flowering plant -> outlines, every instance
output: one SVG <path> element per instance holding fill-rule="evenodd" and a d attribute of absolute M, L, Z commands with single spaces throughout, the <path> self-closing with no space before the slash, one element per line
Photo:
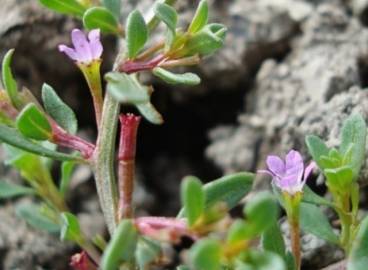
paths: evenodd
<path fill-rule="evenodd" d="M 272 176 L 273 192 L 258 192 L 243 206 L 243 213 L 235 217 L 230 212 L 251 190 L 255 175 L 248 172 L 231 174 L 205 184 L 193 175 L 183 178 L 180 191 L 182 208 L 176 217 L 145 216 L 137 217 L 134 212 L 133 197 L 137 135 L 140 123 L 145 120 L 153 124 L 163 124 L 163 118 L 151 101 L 153 88 L 140 82 L 140 72 L 148 72 L 167 83 L 177 85 L 197 85 L 201 81 L 198 75 L 190 72 L 177 74 L 171 68 L 195 65 L 221 48 L 225 42 L 226 26 L 216 23 L 208 23 L 209 6 L 206 0 L 201 0 L 191 22 L 185 30 L 178 28 L 178 15 L 174 7 L 174 0 L 157 1 L 153 7 L 154 17 L 146 18 L 137 10 L 131 11 L 125 21 L 121 20 L 121 0 L 84 1 L 80 0 L 38 0 L 42 5 L 54 11 L 81 19 L 85 29 L 74 29 L 71 34 L 72 46 L 61 44 L 58 50 L 72 60 L 83 74 L 93 100 L 96 121 L 97 137 L 94 143 L 79 137 L 76 114 L 58 96 L 55 90 L 48 84 L 42 85 L 42 104 L 25 88 L 20 91 L 11 70 L 13 49 L 4 56 L 2 68 L 2 80 L 4 88 L 0 92 L 0 137 L 8 157 L 6 163 L 19 171 L 28 186 L 22 186 L 2 181 L 0 187 L 2 197 L 35 196 L 39 202 L 20 206 L 16 212 L 30 225 L 60 235 L 61 240 L 74 242 L 82 250 L 71 257 L 70 266 L 77 270 L 154 269 L 173 266 L 178 270 L 190 269 L 207 270 L 233 269 L 238 270 L 300 270 L 302 262 L 299 237 L 300 228 L 345 249 L 350 270 L 365 269 L 368 228 L 367 217 L 362 221 L 358 214 L 359 192 L 358 178 L 365 154 L 366 126 L 361 116 L 353 115 L 346 121 L 342 131 L 340 150 L 330 149 L 316 136 L 307 136 L 306 143 L 314 161 L 305 167 L 301 153 L 291 149 L 284 160 L 277 156 L 268 156 L 266 163 L 269 169 L 260 171 Z M 109 235 L 88 236 L 69 207 L 67 198 L 72 170 L 80 164 L 88 165 L 93 172 L 100 205 Z M 103 46 L 100 35 L 113 35 L 119 42 L 120 49 L 111 70 L 102 76 L 100 68 L 103 60 Z M 325 176 L 332 200 L 322 198 L 307 187 L 306 182 L 316 164 Z M 178 245 L 186 238 L 192 242 L 191 247 L 181 253 L 180 262 L 163 260 L 163 244 Z M 286 211 L 291 233 L 291 252 L 287 249 L 278 221 L 280 215 L 277 200 Z M 338 236 L 321 210 L 320 205 L 331 207 L 340 219 L 341 231 Z M 52 177 L 50 164 L 54 160 L 61 161 L 61 178 L 58 186 Z M 157 42 L 149 36 L 161 22 L 166 28 L 166 34 Z M 130 113 L 120 114 L 121 106 L 133 107 L 141 116 Z M 119 119 L 120 123 L 120 138 L 118 148 L 115 142 Z"/>

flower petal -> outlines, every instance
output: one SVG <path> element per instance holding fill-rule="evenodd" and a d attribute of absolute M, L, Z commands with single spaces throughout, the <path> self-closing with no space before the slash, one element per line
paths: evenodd
<path fill-rule="evenodd" d="M 285 175 L 292 177 L 292 176 L 295 177 L 298 182 L 302 181 L 303 174 L 304 170 L 304 165 L 303 160 L 301 155 L 298 151 L 292 150 L 286 155 L 285 162 L 286 171 Z"/>
<path fill-rule="evenodd" d="M 277 175 L 281 175 L 285 173 L 285 164 L 283 160 L 280 157 L 272 155 L 269 155 L 267 158 L 266 162 L 269 169 L 273 174 Z"/>
<path fill-rule="evenodd" d="M 72 38 L 72 42 L 78 55 L 78 61 L 85 62 L 87 63 L 92 61 L 92 55 L 90 47 L 90 45 L 87 40 L 85 33 L 78 29 L 74 29 L 71 34 Z"/>
<path fill-rule="evenodd" d="M 100 40 L 100 30 L 98 29 L 94 29 L 89 32 L 88 36 L 90 47 L 91 52 L 93 60 L 94 59 L 99 59 L 101 56 L 103 51 L 103 47 Z"/>
<path fill-rule="evenodd" d="M 318 166 L 316 164 L 313 160 L 306 168 L 304 172 L 303 182 L 305 182 L 308 178 L 311 173 L 314 169 L 315 168 Z"/>
<path fill-rule="evenodd" d="M 78 55 L 74 49 L 69 47 L 65 45 L 59 45 L 58 47 L 59 51 L 64 53 L 70 58 L 75 61 L 78 61 Z"/>

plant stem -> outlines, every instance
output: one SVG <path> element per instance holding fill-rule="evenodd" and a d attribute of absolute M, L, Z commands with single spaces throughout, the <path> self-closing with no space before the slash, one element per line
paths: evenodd
<path fill-rule="evenodd" d="M 294 256 L 296 264 L 297 270 L 300 270 L 301 264 L 300 237 L 300 232 L 299 217 L 297 218 L 293 218 L 289 221 L 289 225 L 291 229 L 291 244 L 292 252 Z"/>
<path fill-rule="evenodd" d="M 51 122 L 52 130 L 52 142 L 60 146 L 66 147 L 75 150 L 79 151 L 85 159 L 89 159 L 92 155 L 94 151 L 95 147 L 94 145 L 88 142 L 77 136 L 68 133 L 60 127 L 53 121 L 49 121 Z"/>
<path fill-rule="evenodd" d="M 119 163 L 118 171 L 119 185 L 119 193 L 120 197 L 119 204 L 119 219 L 127 218 L 131 218 L 133 216 L 132 197 L 134 186 L 135 165 L 136 143 L 137 130 L 141 119 L 141 117 L 130 114 L 125 115 L 120 115 L 121 131 L 119 151 L 118 157 Z"/>
<path fill-rule="evenodd" d="M 95 111 L 96 121 L 98 129 L 100 128 L 100 124 L 102 115 L 103 100 L 102 91 L 101 79 L 100 68 L 101 62 L 100 60 L 96 60 L 91 63 L 92 64 L 87 65 L 79 64 L 79 68 L 80 68 L 86 80 L 90 90 L 93 100 L 94 107 Z"/>
<path fill-rule="evenodd" d="M 301 270 L 301 256 L 300 233 L 300 204 L 302 197 L 301 193 L 292 194 L 284 193 L 285 203 L 285 207 L 287 214 L 288 221 L 290 229 L 291 247 L 292 251 L 295 261 L 297 270 Z"/>
<path fill-rule="evenodd" d="M 114 164 L 115 142 L 118 116 L 120 107 L 119 102 L 117 101 L 107 92 L 105 96 L 100 128 L 96 147 L 94 155 L 94 164 L 93 168 L 96 181 L 97 190 L 101 206 L 110 235 L 112 235 L 117 225 L 118 216 L 117 207 L 117 198 L 116 179 L 114 169 Z"/>

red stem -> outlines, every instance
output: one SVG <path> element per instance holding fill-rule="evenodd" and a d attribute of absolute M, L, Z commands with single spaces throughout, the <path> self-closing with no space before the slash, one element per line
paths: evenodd
<path fill-rule="evenodd" d="M 141 118 L 140 116 L 136 116 L 133 114 L 129 114 L 120 116 L 121 128 L 120 143 L 118 156 L 119 164 L 118 168 L 119 188 L 119 192 L 120 196 L 119 201 L 119 219 L 126 218 L 131 218 L 133 214 L 132 203 L 132 195 L 134 188 L 135 163 L 137 131 Z"/>
<path fill-rule="evenodd" d="M 53 131 L 52 138 L 52 142 L 53 142 L 58 145 L 61 146 L 73 149 L 79 151 L 85 159 L 89 159 L 92 155 L 94 151 L 95 147 L 94 145 L 88 142 L 77 136 L 68 133 L 59 126 L 53 121 L 51 121 L 52 131 Z"/>
<path fill-rule="evenodd" d="M 130 60 L 123 63 L 119 66 L 119 71 L 125 73 L 130 74 L 136 72 L 147 70 L 150 70 L 156 67 L 165 59 L 164 55 L 161 54 L 148 61 L 141 62 L 137 62 Z"/>

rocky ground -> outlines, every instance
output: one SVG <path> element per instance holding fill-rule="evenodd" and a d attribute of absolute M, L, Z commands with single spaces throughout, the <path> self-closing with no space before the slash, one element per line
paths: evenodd
<path fill-rule="evenodd" d="M 304 138 L 306 134 L 315 134 L 327 139 L 330 146 L 338 143 L 339 130 L 343 120 L 352 112 L 358 111 L 368 119 L 368 91 L 368 1 L 364 0 L 308 0 L 213 0 L 212 5 L 212 19 L 226 24 L 229 29 L 226 46 L 221 52 L 206 61 L 197 68 L 203 79 L 201 86 L 193 89 L 181 88 L 171 89 L 157 81 L 154 102 L 167 120 L 163 127 L 155 127 L 145 123 L 141 126 L 138 145 L 140 190 L 139 201 L 150 213 L 173 215 L 178 208 L 178 184 L 183 175 L 194 174 L 207 181 L 226 173 L 245 170 L 253 171 L 264 166 L 264 158 L 268 153 L 283 154 L 292 147 L 306 153 Z M 55 87 L 64 100 L 76 110 L 85 137 L 94 138 L 93 118 L 87 109 L 86 88 L 77 69 L 56 50 L 57 44 L 69 42 L 69 33 L 79 22 L 46 11 L 38 6 L 37 1 L 11 0 L 0 4 L 0 55 L 4 54 L 9 48 L 16 48 L 14 59 L 14 71 L 22 85 L 27 86 L 37 95 L 44 80 Z M 59 244 L 57 238 L 33 231 L 15 217 L 13 204 L 4 202 L 0 210 L 0 269 L 38 269 L 36 265 L 45 267 L 56 260 L 61 264 L 60 269 L 66 269 L 66 255 L 74 250 L 71 246 Z M 310 236 L 306 235 L 303 239 L 307 264 L 305 269 L 319 269 L 341 259 L 341 253 Z M 90 203 L 78 208 L 88 228 L 92 216 L 94 221 L 101 219 L 94 196 L 85 196 L 94 192 L 92 180 L 79 186 L 71 197 L 71 203 L 80 202 L 84 197 Z M 104 66 L 108 68 L 115 53 L 115 41 L 108 37 L 105 41 Z M 196 1 L 181 1 L 178 7 L 183 13 L 183 26 L 190 19 Z M 152 1 L 130 1 L 123 6 L 126 13 L 137 2 L 143 12 L 151 6 Z M 264 188 L 269 183 L 260 177 L 257 181 L 257 188 Z M 104 230 L 99 222 L 95 231 Z"/>

